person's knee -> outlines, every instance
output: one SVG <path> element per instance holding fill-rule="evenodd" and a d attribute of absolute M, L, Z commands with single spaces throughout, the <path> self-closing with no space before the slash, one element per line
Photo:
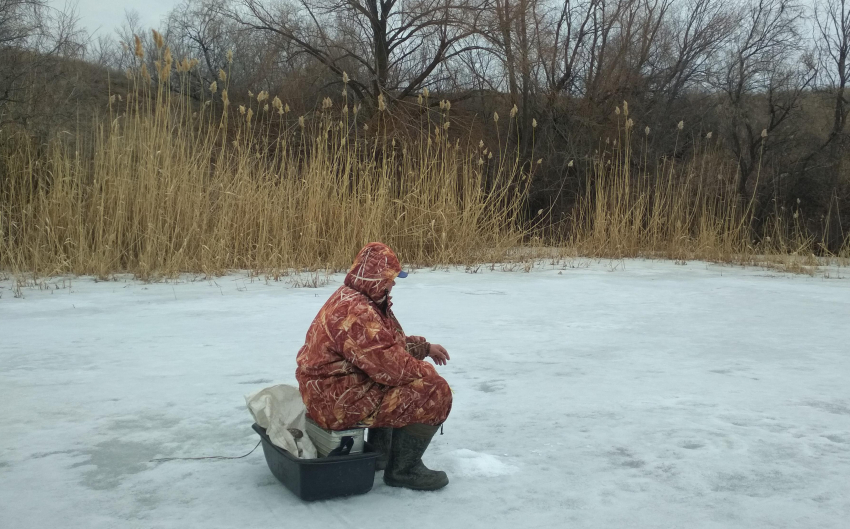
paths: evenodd
<path fill-rule="evenodd" d="M 433 391 L 438 394 L 446 394 L 451 395 L 451 391 L 449 386 L 446 380 L 442 377 L 438 375 L 434 375 L 427 378 L 427 383 L 433 387 Z"/>
<path fill-rule="evenodd" d="M 442 377 L 438 376 L 433 379 L 434 388 L 434 392 L 437 397 L 442 413 L 440 415 L 444 417 L 447 417 L 451 409 L 453 399 L 451 390 L 447 382 Z"/>

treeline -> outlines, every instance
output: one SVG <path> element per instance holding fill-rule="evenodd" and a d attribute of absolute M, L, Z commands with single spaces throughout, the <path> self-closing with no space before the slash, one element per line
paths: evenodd
<path fill-rule="evenodd" d="M 730 167 L 728 174 L 699 174 L 700 178 L 732 179 L 740 201 L 755 208 L 754 237 L 764 233 L 758 226 L 783 215 L 803 223 L 823 252 L 838 252 L 850 233 L 850 173 L 848 169 L 847 84 L 850 72 L 850 0 L 823 0 L 812 3 L 776 0 L 188 0 L 175 7 L 157 29 L 178 63 L 184 56 L 198 60 L 190 91 L 199 102 L 211 96 L 209 88 L 226 70 L 231 100 L 236 103 L 261 90 L 280 97 L 295 117 L 317 110 L 326 99 L 357 104 L 364 118 L 378 112 L 379 96 L 396 122 L 390 133 L 403 134 L 407 123 L 421 124 L 423 110 L 418 100 L 426 91 L 436 113 L 446 100 L 452 105 L 452 132 L 465 141 L 493 145 L 510 141 L 510 149 L 495 150 L 538 165 L 528 207 L 532 213 L 545 208 L 555 230 L 570 231 L 570 207 L 594 185 L 600 161 L 622 141 L 624 126 L 637 146 L 627 153 L 635 174 L 652 175 L 675 161 L 687 162 L 710 146 L 718 167 Z M 80 98 L 81 82 L 62 84 L 57 55 L 109 69 L 120 84 L 121 72 L 144 65 L 156 78 L 158 54 L 154 35 L 131 14 L 114 35 L 89 39 L 75 29 L 73 17 L 51 11 L 41 0 L 0 0 L 0 120 L 34 124 L 45 103 L 71 93 Z M 86 78 L 80 62 L 74 72 L 90 87 L 103 79 Z M 55 84 L 42 82 L 47 72 L 57 74 Z"/>

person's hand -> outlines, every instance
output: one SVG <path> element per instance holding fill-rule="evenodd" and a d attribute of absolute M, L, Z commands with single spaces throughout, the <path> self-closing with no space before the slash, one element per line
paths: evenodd
<path fill-rule="evenodd" d="M 448 353 L 444 347 L 438 344 L 430 344 L 428 356 L 432 358 L 432 359 L 436 365 L 445 365 L 450 358 Z"/>

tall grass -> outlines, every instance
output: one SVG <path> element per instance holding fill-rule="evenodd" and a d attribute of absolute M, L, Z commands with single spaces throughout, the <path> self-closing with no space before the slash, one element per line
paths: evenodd
<path fill-rule="evenodd" d="M 389 117 L 385 107 L 368 124 L 359 120 L 359 108 L 345 101 L 341 107 L 326 100 L 315 115 L 294 117 L 281 100 L 266 93 L 251 94 L 251 104 L 233 109 L 229 102 L 225 71 L 200 105 L 188 98 L 192 63 L 177 65 L 179 86 L 171 88 L 166 81 L 152 82 L 145 68 L 131 74 L 132 92 L 125 98 L 110 97 L 109 116 L 100 123 L 88 145 L 54 142 L 45 148 L 22 137 L 6 142 L 0 155 L 6 168 L 0 199 L 0 268 L 44 274 L 71 273 L 103 276 L 124 270 L 143 276 L 195 271 L 213 274 L 234 268 L 279 272 L 306 267 L 342 268 L 350 265 L 351 256 L 368 241 L 381 240 L 391 245 L 405 262 L 424 264 L 498 260 L 522 242 L 525 231 L 521 219 L 531 179 L 529 164 L 484 164 L 477 148 L 467 148 L 449 134 L 450 110 L 446 107 L 413 138 L 395 137 L 386 130 Z M 160 62 L 162 73 L 170 70 L 167 48 Z"/>
<path fill-rule="evenodd" d="M 227 92 L 227 71 L 198 100 L 190 82 L 195 65 L 188 59 L 175 65 L 167 48 L 160 46 L 154 79 L 144 67 L 129 73 L 130 93 L 110 96 L 105 116 L 94 119 L 94 131 L 42 145 L 22 134 L 5 133 L 0 149 L 0 270 L 50 275 L 64 273 L 104 275 L 127 271 L 143 277 L 190 272 L 216 274 L 231 269 L 248 269 L 275 274 L 302 268 L 344 269 L 362 244 L 378 239 L 391 245 L 405 262 L 420 265 L 485 263 L 569 252 L 598 257 L 660 256 L 671 258 L 745 262 L 798 255 L 810 258 L 818 243 L 803 228 L 797 211 L 789 222 L 778 212 L 754 229 L 755 199 L 736 196 L 735 163 L 722 158 L 708 133 L 687 160 L 646 160 L 648 130 L 637 132 L 624 103 L 619 136 L 582 161 L 588 179 L 569 216 L 553 223 L 551 211 L 528 212 L 528 196 L 537 163 L 525 162 L 503 144 L 494 154 L 474 139 L 452 134 L 450 103 L 440 103 L 440 112 L 431 112 L 427 92 L 418 101 L 419 127 L 411 134 L 399 134 L 384 100 L 366 122 L 362 109 L 345 98 L 334 104 L 329 98 L 310 116 L 294 116 L 280 98 L 263 92 L 249 95 L 251 103 L 233 108 Z M 842 256 L 850 257 L 850 236 Z"/>
<path fill-rule="evenodd" d="M 850 235 L 846 236 L 843 249 L 836 255 L 826 251 L 829 226 L 824 226 L 820 241 L 806 229 L 800 208 L 788 213 L 778 210 L 758 218 L 757 192 L 762 175 L 759 167 L 752 196 L 739 196 L 736 163 L 719 155 L 720 147 L 709 132 L 694 141 L 693 154 L 684 160 L 666 159 L 651 164 L 646 155 L 650 130 L 635 131 L 634 121 L 629 116 L 628 103 L 615 110 L 619 120 L 618 137 L 601 144 L 596 152 L 585 160 L 585 191 L 567 219 L 561 238 L 561 245 L 574 248 L 582 255 L 614 258 L 646 256 L 683 260 L 692 259 L 775 266 L 797 272 L 810 271 L 810 267 L 829 261 L 847 264 Z M 684 124 L 680 122 L 677 127 L 680 132 Z"/>
<path fill-rule="evenodd" d="M 646 157 L 646 145 L 650 130 L 634 135 L 634 125 L 625 104 L 625 121 L 619 129 L 620 134 L 613 142 L 601 145 L 597 154 L 586 161 L 586 173 L 591 176 L 573 214 L 576 230 L 572 233 L 571 244 L 582 249 L 583 253 L 602 256 L 623 257 L 642 255 L 657 255 L 674 259 L 690 259 L 731 260 L 754 251 L 749 241 L 753 205 L 740 200 L 737 194 L 734 178 L 734 165 L 716 155 L 710 134 L 698 141 L 693 155 L 682 163 L 669 158 L 650 165 Z"/>

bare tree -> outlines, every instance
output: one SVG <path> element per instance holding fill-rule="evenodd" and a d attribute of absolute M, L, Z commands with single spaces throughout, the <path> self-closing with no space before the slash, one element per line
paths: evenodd
<path fill-rule="evenodd" d="M 665 93 L 668 102 L 678 99 L 687 88 L 692 87 L 708 88 L 709 81 L 716 73 L 718 54 L 731 36 L 735 21 L 724 4 L 716 0 L 687 0 L 681 4 L 673 15 L 663 40 L 669 44 L 658 51 L 660 58 L 665 64 L 661 69 L 663 73 L 659 81 L 658 89 Z"/>
<path fill-rule="evenodd" d="M 670 103 L 680 97 L 696 78 L 696 72 L 707 63 L 719 44 L 713 40 L 717 36 L 707 28 L 717 25 L 711 16 L 698 14 L 713 10 L 720 11 L 719 7 L 705 7 L 714 0 L 695 0 L 674 10 L 675 4 L 669 0 L 566 0 L 551 17 L 540 44 L 547 96 L 547 112 L 558 135 L 565 141 L 576 126 L 602 127 L 610 118 L 613 107 L 626 98 L 639 112 L 643 120 L 654 126 L 652 111 L 669 120 L 666 110 Z"/>
<path fill-rule="evenodd" d="M 153 52 L 156 48 L 155 44 L 152 39 L 149 30 L 142 25 L 139 13 L 133 10 L 126 10 L 123 23 L 114 31 L 118 38 L 121 50 L 116 57 L 116 63 L 111 65 L 115 69 L 123 70 L 138 65 L 139 58 L 135 54 L 135 37 L 139 38 L 147 58 L 155 57 Z"/>
<path fill-rule="evenodd" d="M 540 112 L 555 138 L 550 139 L 551 147 L 563 151 L 579 152 L 587 146 L 583 138 L 572 133 L 578 126 L 593 131 L 589 136 L 595 136 L 598 131 L 594 130 L 599 118 L 595 111 L 599 105 L 594 96 L 596 90 L 602 83 L 601 76 L 604 71 L 601 65 L 608 60 L 608 52 L 618 30 L 621 12 L 627 0 L 562 0 L 556 4 L 546 6 L 535 19 L 535 45 L 539 57 L 541 90 L 545 97 Z"/>
<path fill-rule="evenodd" d="M 227 52 L 233 48 L 231 38 L 233 31 L 227 25 L 227 21 L 222 14 L 225 5 L 222 0 L 185 0 L 170 13 L 168 21 L 170 44 L 180 49 L 180 52 L 199 58 L 203 78 L 209 83 L 215 80 L 219 70 L 227 67 Z"/>
<path fill-rule="evenodd" d="M 479 25 L 478 31 L 487 43 L 486 50 L 498 59 L 500 66 L 496 79 L 505 79 L 500 88 L 507 91 L 509 107 L 516 107 L 518 113 L 515 117 L 517 121 L 521 151 L 526 152 L 530 145 L 530 133 L 533 116 L 536 109 L 535 94 L 538 82 L 538 49 L 536 45 L 539 40 L 537 33 L 541 26 L 540 21 L 542 17 L 539 12 L 541 2 L 537 0 L 492 0 L 487 10 L 488 14 Z"/>
<path fill-rule="evenodd" d="M 550 44 L 546 46 L 540 43 L 538 48 L 545 51 L 546 59 L 542 63 L 550 97 L 562 92 L 573 93 L 578 87 L 578 80 L 582 74 L 582 63 L 586 60 L 590 42 L 594 37 L 599 28 L 596 23 L 599 14 L 603 9 L 604 0 L 587 0 L 583 2 L 565 0 L 558 11 L 551 31 Z"/>
<path fill-rule="evenodd" d="M 10 118 L 9 106 L 16 106 L 16 120 L 26 119 L 34 110 L 31 103 L 36 92 L 43 90 L 46 82 L 60 73 L 54 61 L 56 57 L 79 58 L 84 51 L 82 35 L 77 27 L 75 12 L 69 9 L 61 10 L 51 8 L 46 0 L 0 0 L 0 122 Z"/>
<path fill-rule="evenodd" d="M 243 0 L 242 9 L 231 9 L 230 15 L 245 27 L 284 40 L 323 65 L 339 80 L 345 72 L 349 77 L 348 86 L 359 99 L 374 103 L 381 94 L 400 99 L 414 94 L 429 82 L 429 76 L 444 63 L 470 49 L 472 45 L 467 42 L 480 15 L 471 0 L 326 0 L 311 2 L 269 4 L 262 0 Z"/>
<path fill-rule="evenodd" d="M 846 91 L 850 75 L 850 0 L 826 0 L 824 4 L 816 7 L 815 14 L 821 63 L 820 72 L 834 98 L 834 107 L 832 128 L 826 142 L 835 145 L 833 150 L 837 153 L 843 143 L 843 138 L 850 109 Z"/>
<path fill-rule="evenodd" d="M 733 153 L 738 160 L 739 170 L 738 190 L 741 197 L 747 195 L 747 186 L 751 176 L 758 166 L 760 158 L 765 151 L 788 142 L 791 134 L 783 128 L 798 107 L 801 97 L 814 78 L 816 69 L 810 57 L 803 53 L 798 23 L 802 16 L 802 8 L 791 0 L 754 0 L 740 12 L 738 27 L 729 49 L 722 82 L 725 101 L 721 110 L 724 115 L 727 140 Z"/>

